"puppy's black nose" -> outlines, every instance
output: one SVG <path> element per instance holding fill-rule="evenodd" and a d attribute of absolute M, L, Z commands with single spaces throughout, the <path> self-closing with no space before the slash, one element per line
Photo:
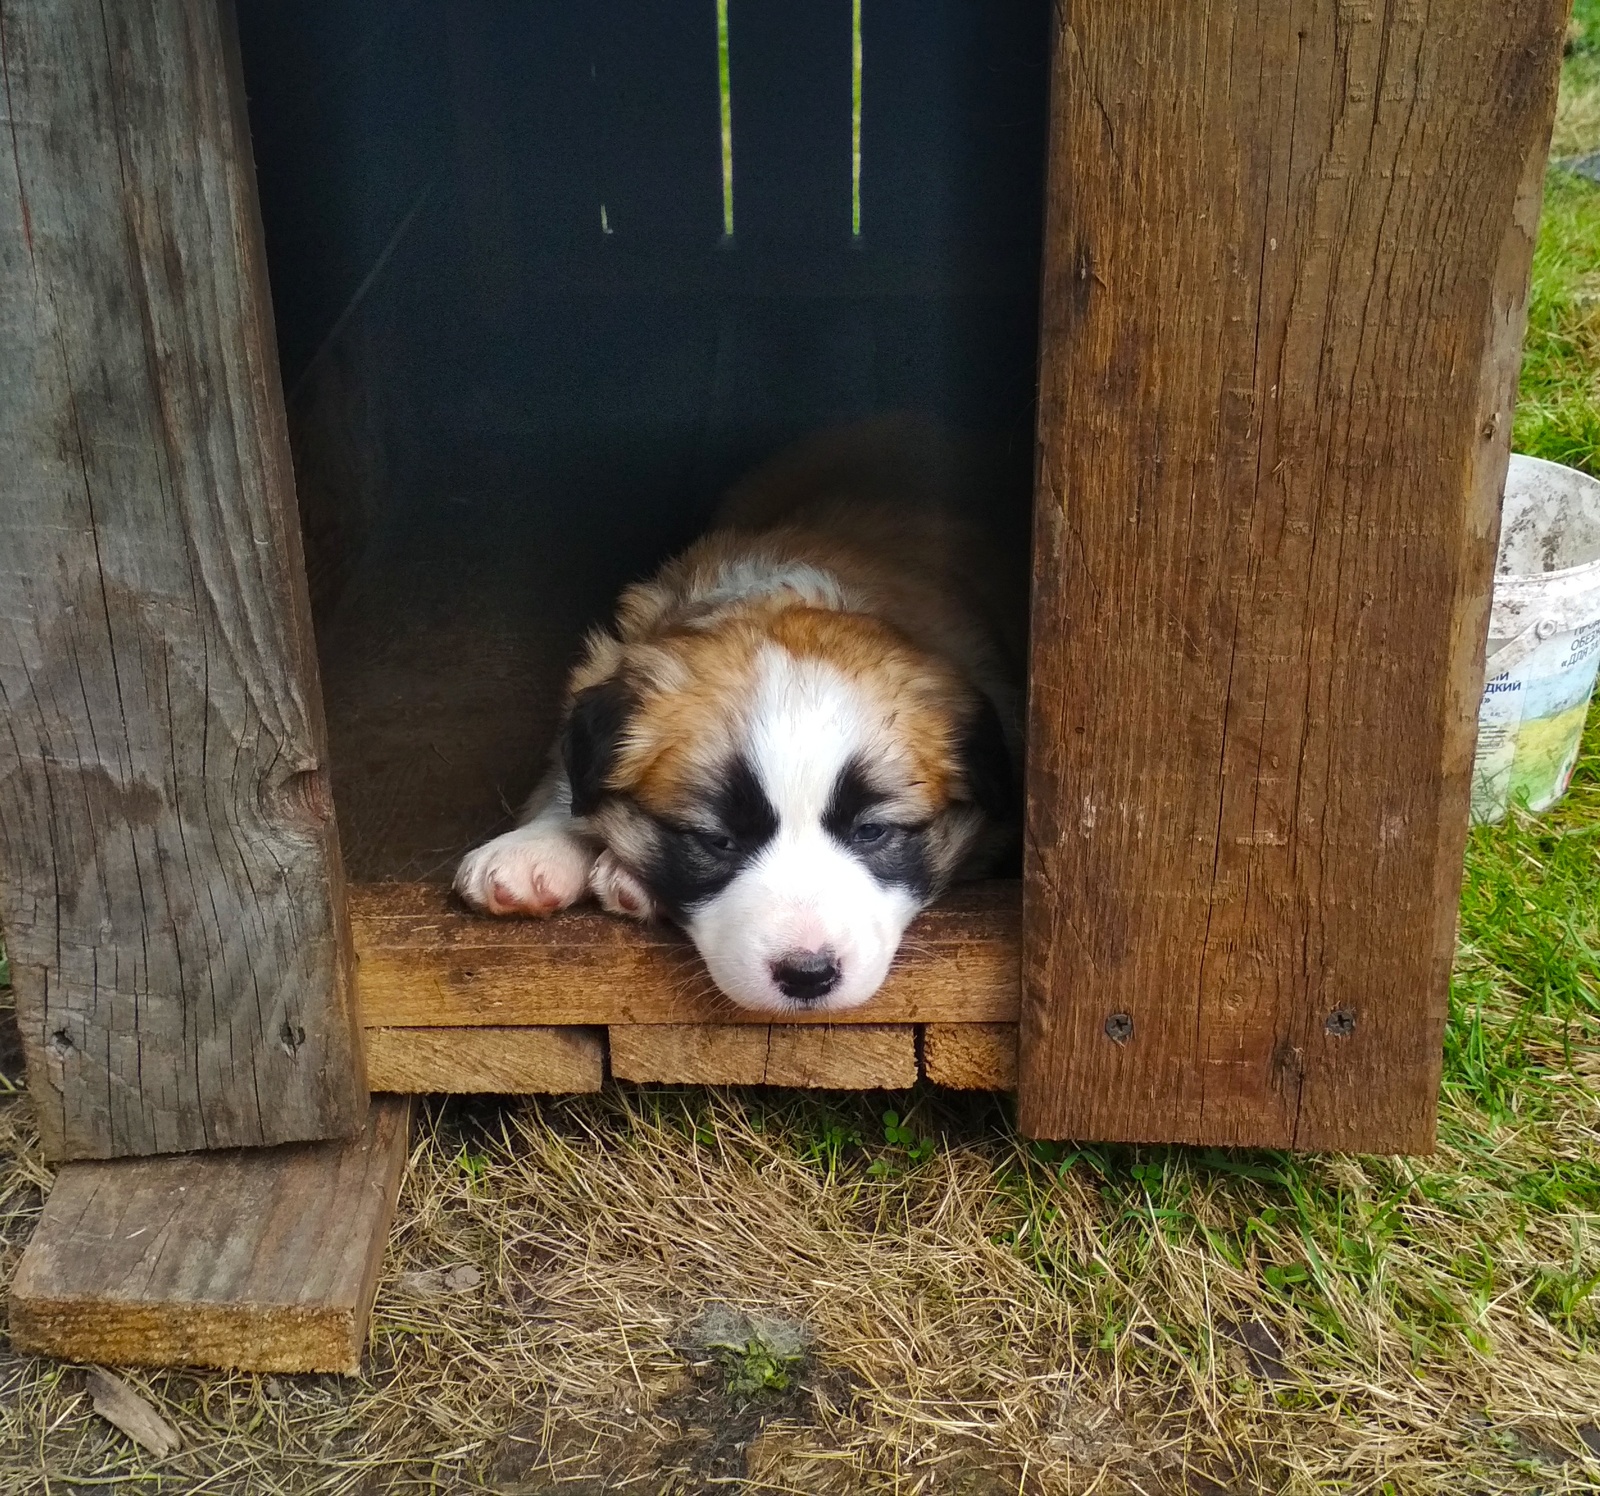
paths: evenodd
<path fill-rule="evenodd" d="M 801 1001 L 815 1001 L 825 996 L 837 986 L 841 975 L 840 965 L 831 950 L 824 949 L 817 951 L 793 951 L 771 964 L 773 981 L 785 996 Z"/>

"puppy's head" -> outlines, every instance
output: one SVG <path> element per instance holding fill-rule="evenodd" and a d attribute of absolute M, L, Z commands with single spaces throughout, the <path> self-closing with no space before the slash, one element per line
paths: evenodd
<path fill-rule="evenodd" d="M 605 676 L 577 692 L 562 744 L 575 809 L 694 940 L 718 986 L 735 1001 L 751 1009 L 847 1008 L 867 1000 L 882 983 L 906 925 L 945 885 L 985 835 L 1014 817 L 1011 760 L 994 706 L 953 671 L 869 616 L 800 608 L 757 619 L 739 618 L 613 653 Z"/>

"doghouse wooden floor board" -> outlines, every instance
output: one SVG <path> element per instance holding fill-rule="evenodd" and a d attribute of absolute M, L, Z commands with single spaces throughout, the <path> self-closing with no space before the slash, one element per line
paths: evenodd
<path fill-rule="evenodd" d="M 910 1087 L 919 1075 L 915 1027 L 911 1025 L 733 1025 L 703 1024 L 669 1025 L 630 1024 L 612 1027 L 609 1036 L 612 1073 L 621 1080 L 675 1084 L 760 1084 L 805 1088 L 872 1089 Z"/>
<path fill-rule="evenodd" d="M 382 1255 L 408 1151 L 410 1100 L 390 1097 L 372 1102 L 364 1132 L 353 1140 L 67 1165 L 61 1169 L 11 1287 L 10 1339 L 20 1350 L 110 1364 L 186 1364 L 278 1372 L 357 1372 Z"/>
<path fill-rule="evenodd" d="M 368 1028 L 365 1037 L 369 1082 L 374 1092 L 523 1094 L 592 1092 L 600 1089 L 605 1074 L 605 1043 L 602 1031 L 592 1028 L 539 1026 L 531 1027 L 419 1028 Z"/>
<path fill-rule="evenodd" d="M 976 1023 L 968 1024 L 929 1024 L 923 1030 L 922 1069 L 926 1080 L 953 1089 L 1015 1090 L 1017 1085 L 1017 1054 L 1018 1032 L 1016 1023 Z"/>
<path fill-rule="evenodd" d="M 644 926 L 590 909 L 575 910 L 547 921 L 490 919 L 465 912 L 442 884 L 371 884 L 352 886 L 350 903 L 358 961 L 356 985 L 365 1028 L 616 1024 L 771 1023 L 772 1017 L 740 1010 L 715 990 L 690 942 L 668 926 Z M 1016 883 L 998 882 L 961 887 L 912 923 L 886 984 L 870 1002 L 848 1013 L 786 1014 L 783 1021 L 831 1023 L 1008 1022 L 1018 1017 L 1020 916 Z"/>

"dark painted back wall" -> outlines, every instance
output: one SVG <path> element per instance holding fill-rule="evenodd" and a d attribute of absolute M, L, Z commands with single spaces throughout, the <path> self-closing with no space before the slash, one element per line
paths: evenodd
<path fill-rule="evenodd" d="M 852 233 L 851 0 L 731 0 L 729 18 L 734 234 L 725 236 L 715 0 L 540 3 L 524 0 L 239 0 L 241 35 L 284 377 L 317 474 L 302 482 L 315 522 L 359 544 L 378 506 L 440 503 L 436 474 L 457 449 L 496 447 L 531 474 L 561 473 L 562 495 L 547 518 L 555 544 L 621 546 L 636 570 L 694 531 L 722 482 L 786 439 L 824 424 L 890 409 L 920 408 L 957 427 L 1007 433 L 1017 452 L 1015 510 L 1025 509 L 1033 405 L 1047 72 L 1047 0 L 863 0 L 860 231 Z M 364 488 L 365 517 L 329 518 L 341 487 Z M 365 447 L 347 478 L 333 446 Z"/>

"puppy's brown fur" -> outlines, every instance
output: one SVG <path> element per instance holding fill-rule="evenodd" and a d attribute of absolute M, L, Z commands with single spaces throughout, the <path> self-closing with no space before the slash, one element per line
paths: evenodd
<path fill-rule="evenodd" d="M 960 788 L 955 746 L 976 690 L 996 703 L 1014 757 L 1020 759 L 1020 680 L 1026 592 L 985 531 L 961 516 L 962 503 L 984 478 L 979 460 L 912 418 L 889 417 L 818 436 L 747 477 L 723 500 L 713 530 L 650 579 L 624 591 L 614 632 L 594 634 L 571 678 L 572 695 L 623 673 L 640 689 L 638 709 L 608 784 L 659 813 L 672 813 L 724 747 L 762 648 L 775 645 L 796 656 L 822 659 L 878 696 L 895 720 L 919 806 L 930 814 Z M 787 584 L 736 596 L 726 584 L 730 572 L 794 579 Z"/>

